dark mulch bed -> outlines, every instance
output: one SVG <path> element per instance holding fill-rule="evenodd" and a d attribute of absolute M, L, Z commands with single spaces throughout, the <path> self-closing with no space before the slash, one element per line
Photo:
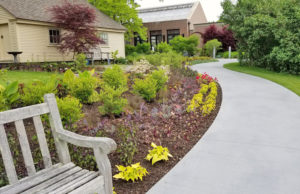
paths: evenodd
<path fill-rule="evenodd" d="M 168 83 L 167 90 L 163 91 L 154 102 L 148 103 L 135 95 L 128 92 L 126 94 L 129 104 L 124 114 L 116 118 L 101 116 L 98 110 L 99 102 L 92 105 L 84 105 L 83 110 L 85 114 L 84 118 L 76 124 L 76 132 L 80 134 L 91 136 L 105 136 L 114 139 L 119 146 L 122 141 L 118 132 L 120 127 L 136 132 L 135 136 L 132 140 L 137 144 L 138 151 L 134 156 L 132 164 L 140 162 L 142 166 L 146 168 L 149 173 L 142 181 L 130 182 L 126 182 L 122 180 L 114 180 L 115 191 L 120 194 L 126 193 L 145 193 L 159 180 L 182 159 L 187 152 L 197 143 L 213 122 L 219 110 L 222 99 L 222 92 L 220 87 L 218 87 L 217 107 L 210 115 L 203 117 L 200 112 L 190 113 L 185 112 L 188 102 L 192 99 L 193 95 L 199 91 L 200 85 L 196 80 L 194 74 L 184 76 L 182 72 L 173 72 L 172 76 Z M 161 145 L 168 148 L 173 156 L 169 161 L 163 162 L 159 162 L 152 166 L 150 162 L 144 159 L 151 148 L 151 142 Z M 7 125 L 6 130 L 11 136 L 10 141 L 17 164 L 17 170 L 20 177 L 24 177 L 26 174 L 18 142 L 15 138 L 16 134 L 13 125 Z M 39 150 L 31 120 L 26 120 L 26 127 L 32 148 L 38 170 L 43 168 Z M 92 154 L 91 150 L 84 151 L 71 147 L 70 150 L 77 151 L 75 158 L 78 164 L 85 168 L 95 170 L 95 163 L 84 162 L 82 161 Z M 113 175 L 118 173 L 115 166 L 122 164 L 120 157 L 120 153 L 116 152 L 109 155 L 112 166 Z M 53 142 L 50 138 L 52 134 L 47 126 L 46 131 L 53 161 L 58 162 Z M 0 156 L 0 177 L 2 181 L 5 176 L 2 172 L 4 171 L 2 162 Z M 4 184 L 0 182 L 0 186 Z"/>

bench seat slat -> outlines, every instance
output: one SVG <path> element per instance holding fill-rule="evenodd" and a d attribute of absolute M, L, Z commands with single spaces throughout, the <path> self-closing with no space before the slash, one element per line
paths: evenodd
<path fill-rule="evenodd" d="M 40 145 L 41 153 L 42 155 L 45 168 L 48 168 L 52 166 L 52 163 L 50 154 L 47 143 L 46 138 L 44 131 L 44 129 L 40 116 L 36 116 L 34 117 L 33 118 L 34 124 L 36 131 L 38 139 L 39 145 Z"/>
<path fill-rule="evenodd" d="M 14 184 L 14 183 L 18 182 L 18 178 L 16 172 L 12 156 L 8 142 L 5 130 L 3 125 L 1 123 L 0 126 L 0 150 L 2 157 L 3 162 L 5 167 L 6 173 L 10 184 Z"/>
<path fill-rule="evenodd" d="M 30 194 L 35 193 L 44 189 L 54 184 L 55 184 L 60 181 L 63 180 L 71 175 L 76 173 L 82 169 L 79 167 L 75 167 L 61 174 L 46 181 L 22 193 L 23 194 Z"/>
<path fill-rule="evenodd" d="M 99 176 L 99 173 L 95 172 L 88 172 L 88 173 L 81 177 L 70 182 L 69 183 L 62 186 L 55 190 L 50 192 L 49 194 L 58 194 L 56 193 L 64 194 L 68 193 L 92 180 L 93 179 Z M 101 182 L 97 183 L 100 184 Z"/>
<path fill-rule="evenodd" d="M 59 163 L 60 164 L 55 165 L 50 168 L 43 170 L 37 173 L 33 176 L 31 177 L 27 177 L 23 179 L 21 179 L 18 183 L 11 185 L 5 186 L 7 187 L 0 188 L 0 193 L 3 194 L 11 194 L 20 193 L 25 191 L 31 188 L 48 180 L 59 175 L 60 174 L 65 172 L 75 167 L 76 166 L 72 163 L 69 163 L 65 165 L 63 165 Z"/>
<path fill-rule="evenodd" d="M 50 192 L 60 188 L 72 181 L 75 180 L 79 180 L 86 175 L 89 171 L 87 170 L 82 170 L 74 174 L 72 174 L 72 175 L 57 183 L 50 186 L 43 190 L 39 192 L 36 193 L 38 194 L 48 194 Z"/>
<path fill-rule="evenodd" d="M 27 107 L 10 110 L 4 112 L 0 112 L 0 124 L 4 124 L 12 122 L 29 118 L 36 116 L 45 114 L 50 112 L 48 105 L 45 103 L 42 104 L 34 105 Z"/>
<path fill-rule="evenodd" d="M 92 193 L 96 193 L 95 191 L 97 191 L 97 193 L 106 193 L 104 191 L 104 178 L 103 176 L 99 176 L 84 185 L 68 193 L 71 194 L 75 194 Z"/>
<path fill-rule="evenodd" d="M 16 129 L 22 153 L 24 160 L 25 165 L 29 176 L 33 176 L 36 172 L 30 147 L 25 129 L 24 125 L 23 120 L 19 120 L 15 122 Z"/>

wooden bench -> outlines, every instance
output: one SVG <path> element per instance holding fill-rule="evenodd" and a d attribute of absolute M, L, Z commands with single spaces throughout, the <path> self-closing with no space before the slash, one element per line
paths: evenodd
<path fill-rule="evenodd" d="M 80 194 L 101 193 L 112 194 L 112 178 L 111 165 L 107 155 L 111 152 L 116 149 L 116 144 L 111 138 L 97 137 L 88 137 L 79 135 L 63 129 L 61 120 L 55 97 L 53 94 L 44 95 L 45 103 L 3 112 L 0 112 L 0 149 L 7 176 L 9 181 L 9 185 L 0 188 L 0 194 L 29 193 L 48 193 L 59 194 L 63 193 Z M 28 176 L 28 177 L 18 180 L 12 156 L 3 124 L 15 122 L 17 133 Z M 98 165 L 99 172 L 93 172 L 77 167 L 71 162 L 68 147 L 68 143 L 81 147 L 92 148 Z M 37 172 L 35 168 L 23 120 L 32 117 L 36 131 L 45 169 Z M 60 163 L 53 165 L 51 159 L 45 136 L 43 125 L 40 116 L 44 114 L 49 114 L 49 119 L 52 132 Z"/>

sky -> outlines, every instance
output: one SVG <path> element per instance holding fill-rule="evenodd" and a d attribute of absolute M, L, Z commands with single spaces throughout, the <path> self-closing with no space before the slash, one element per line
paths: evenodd
<path fill-rule="evenodd" d="M 222 0 L 198 0 L 199 1 L 200 1 L 206 15 L 208 22 L 210 22 L 217 21 L 223 10 L 221 6 L 221 4 Z M 162 2 L 161 2 L 158 0 L 137 0 L 137 3 L 141 5 L 141 8 L 145 8 L 162 6 L 169 5 L 180 4 L 193 2 L 198 1 L 196 0 L 165 0 Z"/>

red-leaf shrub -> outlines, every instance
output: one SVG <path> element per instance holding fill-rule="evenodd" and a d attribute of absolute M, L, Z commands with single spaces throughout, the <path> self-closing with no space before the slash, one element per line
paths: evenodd
<path fill-rule="evenodd" d="M 88 52 L 90 48 L 96 47 L 101 41 L 98 37 L 96 33 L 97 31 L 94 25 L 96 18 L 95 10 L 87 5 L 83 4 L 75 4 L 68 1 L 64 1 L 63 5 L 56 5 L 50 8 L 49 10 L 52 16 L 51 21 L 56 24 L 57 27 L 64 30 L 60 37 L 60 44 L 59 49 L 62 53 L 69 52 L 79 53 Z"/>
<path fill-rule="evenodd" d="M 206 29 L 204 33 L 201 33 L 203 40 L 204 45 L 207 41 L 211 40 L 216 39 L 221 42 L 222 42 L 223 51 L 227 51 L 230 45 L 232 48 L 232 50 L 236 50 L 236 41 L 234 37 L 233 32 L 230 30 L 225 26 L 220 30 L 218 30 L 216 26 L 214 24 L 212 25 L 211 25 L 207 28 Z"/>

